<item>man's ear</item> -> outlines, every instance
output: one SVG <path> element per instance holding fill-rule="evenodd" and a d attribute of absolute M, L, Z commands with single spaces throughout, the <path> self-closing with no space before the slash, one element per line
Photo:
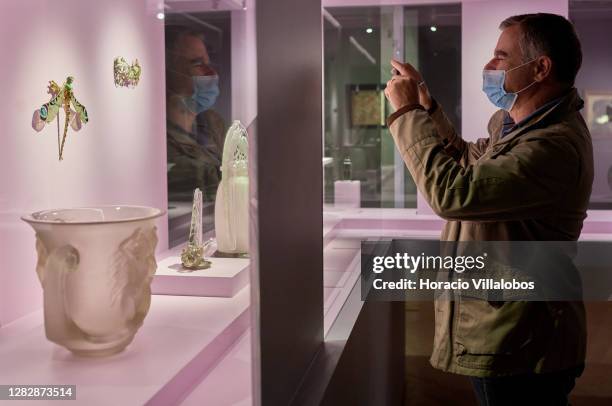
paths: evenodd
<path fill-rule="evenodd" d="M 535 73 L 534 80 L 541 82 L 548 78 L 552 73 L 552 61 L 549 56 L 544 55 L 537 58 L 534 64 L 535 66 Z"/>

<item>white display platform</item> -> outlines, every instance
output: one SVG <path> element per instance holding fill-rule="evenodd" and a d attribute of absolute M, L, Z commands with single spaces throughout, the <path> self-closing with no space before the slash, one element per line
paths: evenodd
<path fill-rule="evenodd" d="M 66 350 L 48 341 L 45 337 L 42 310 L 0 328 L 0 383 L 5 384 L 21 384 L 76 385 L 76 400 L 66 401 L 69 405 L 105 406 L 136 405 L 168 405 L 175 404 L 192 390 L 212 369 L 247 331 L 250 320 L 249 311 L 249 289 L 245 288 L 232 299 L 170 296 L 153 296 L 150 312 L 133 341 L 123 353 L 103 358 L 77 358 Z M 20 401 L 18 405 L 41 405 L 41 401 Z M 65 402 L 53 401 L 59 405 Z"/>
<path fill-rule="evenodd" d="M 172 255 L 158 261 L 158 267 L 151 286 L 153 294 L 160 295 L 177 295 L 223 297 L 232 297 L 249 283 L 249 259 L 241 258 L 206 258 L 213 264 L 208 269 L 186 272 L 182 268 L 180 256 Z"/>
<path fill-rule="evenodd" d="M 334 206 L 341 208 L 358 208 L 361 204 L 360 181 L 354 180 L 356 181 L 334 181 Z"/>

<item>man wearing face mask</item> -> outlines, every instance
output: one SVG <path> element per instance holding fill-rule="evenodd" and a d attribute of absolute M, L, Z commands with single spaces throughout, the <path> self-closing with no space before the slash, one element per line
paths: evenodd
<path fill-rule="evenodd" d="M 395 143 L 419 189 L 436 213 L 447 220 L 440 240 L 449 241 L 496 241 L 505 240 L 576 241 L 579 237 L 590 196 L 593 177 L 593 162 L 591 136 L 579 111 L 584 105 L 573 85 L 582 60 L 581 47 L 571 22 L 560 16 L 540 13 L 510 17 L 500 24 L 501 33 L 492 58 L 483 69 L 483 90 L 490 101 L 499 108 L 488 123 L 488 137 L 472 142 L 465 141 L 458 135 L 442 109 L 430 95 L 421 75 L 410 64 L 391 61 L 397 73 L 387 84 L 385 94 L 396 111 L 387 119 Z M 568 405 L 568 395 L 584 366 L 586 343 L 585 313 L 582 302 L 505 302 L 436 300 L 434 348 L 429 362 L 437 369 L 470 377 L 477 397 L 481 405 Z"/>
<path fill-rule="evenodd" d="M 169 201 L 192 200 L 194 188 L 202 189 L 204 200 L 213 201 L 221 178 L 220 170 L 225 132 L 225 124 L 222 118 L 213 108 L 219 95 L 219 77 L 216 71 L 210 67 L 210 60 L 206 46 L 198 34 L 178 27 L 168 26 L 166 30 L 167 109 L 167 140 Z"/>

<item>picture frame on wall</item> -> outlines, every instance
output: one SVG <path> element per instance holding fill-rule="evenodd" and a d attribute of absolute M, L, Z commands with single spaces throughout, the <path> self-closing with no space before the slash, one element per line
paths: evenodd
<path fill-rule="evenodd" d="M 603 137 L 612 137 L 612 92 L 592 91 L 584 91 L 585 110 L 585 120 L 592 136 Z"/>
<path fill-rule="evenodd" d="M 350 103 L 349 108 L 350 123 L 352 128 L 375 128 L 386 127 L 387 104 L 384 94 L 384 86 L 376 84 L 353 84 L 348 86 L 349 99 Z"/>

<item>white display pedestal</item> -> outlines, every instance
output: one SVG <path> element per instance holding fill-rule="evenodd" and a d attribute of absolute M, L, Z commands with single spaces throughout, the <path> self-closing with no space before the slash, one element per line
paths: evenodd
<path fill-rule="evenodd" d="M 334 201 L 335 207 L 346 208 L 359 208 L 361 203 L 360 192 L 360 181 L 334 181 Z"/>
<path fill-rule="evenodd" d="M 239 258 L 207 258 L 212 264 L 208 269 L 185 272 L 182 267 L 180 256 L 172 255 L 158 261 L 158 267 L 151 286 L 152 294 L 165 295 L 177 295 L 219 297 L 232 297 L 249 283 L 249 259 Z"/>

